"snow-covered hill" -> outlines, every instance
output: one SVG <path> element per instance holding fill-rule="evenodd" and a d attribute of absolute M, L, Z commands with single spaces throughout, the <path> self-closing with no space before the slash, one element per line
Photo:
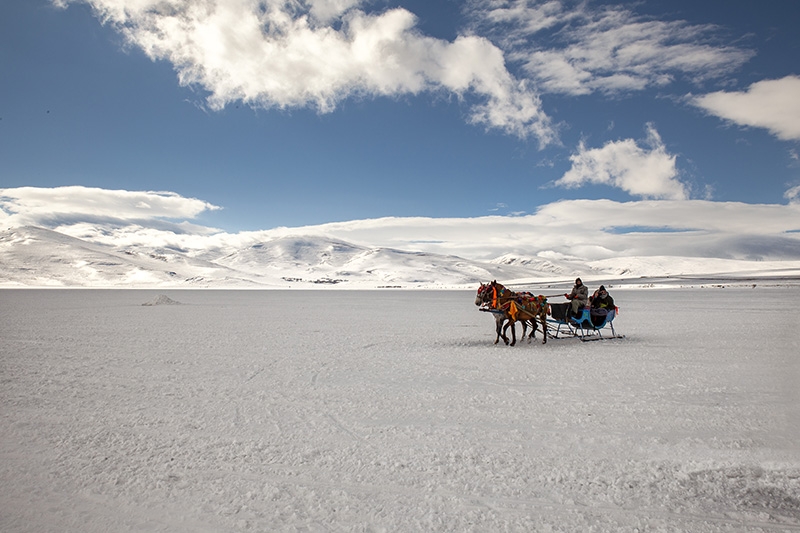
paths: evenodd
<path fill-rule="evenodd" d="M 229 268 L 193 258 L 179 252 L 161 253 L 131 248 L 119 249 L 74 238 L 51 230 L 35 227 L 22 227 L 0 232 L 0 262 L 3 266 L 0 276 L 0 286 L 86 287 L 103 286 L 117 287 L 202 285 L 205 280 L 213 280 L 217 284 L 224 286 L 252 283 L 248 278 Z"/>
<path fill-rule="evenodd" d="M 511 285 L 568 283 L 577 275 L 600 282 L 606 280 L 640 280 L 644 278 L 674 278 L 673 283 L 681 283 L 684 278 L 712 277 L 718 275 L 742 279 L 759 278 L 800 278 L 800 261 L 755 261 L 657 256 L 649 257 L 624 257 L 586 262 L 574 257 L 504 255 L 488 262 L 476 261 L 455 256 L 382 247 L 361 246 L 325 236 L 311 235 L 279 237 L 242 246 L 197 250 L 184 250 L 179 248 L 130 246 L 116 247 L 71 237 L 49 229 L 28 226 L 0 231 L 0 287 L 119 287 L 314 288 L 335 286 L 345 288 L 466 288 L 495 278 Z"/>
<path fill-rule="evenodd" d="M 258 243 L 225 255 L 214 261 L 214 263 L 279 283 L 378 287 L 435 286 L 449 287 L 474 283 L 491 278 L 506 278 L 532 275 L 531 270 L 525 267 L 501 265 L 466 260 L 459 257 L 378 247 L 366 247 L 327 237 L 313 236 L 291 236 Z"/>
<path fill-rule="evenodd" d="M 491 279 L 512 279 L 536 276 L 536 272 L 525 266 L 476 262 L 453 256 L 358 246 L 342 241 L 320 236 L 284 237 L 213 255 L 209 251 L 201 254 L 206 260 L 182 250 L 128 247 L 118 248 L 90 242 L 38 227 L 24 227 L 0 231 L 0 287 L 225 287 L 260 288 L 342 286 L 353 288 L 401 287 L 441 287 L 466 286 Z"/>

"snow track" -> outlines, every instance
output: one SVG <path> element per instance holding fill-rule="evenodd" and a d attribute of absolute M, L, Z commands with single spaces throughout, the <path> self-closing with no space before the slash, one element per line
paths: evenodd
<path fill-rule="evenodd" d="M 799 296 L 796 286 L 778 289 L 634 290 L 613 292 L 622 312 L 614 325 L 628 337 L 596 344 L 569 340 L 495 347 L 493 319 L 475 310 L 472 292 L 224 291 L 170 291 L 169 297 L 184 305 L 141 306 L 159 295 L 153 291 L 57 290 L 5 290 L 0 293 L 0 372 L 3 408 L 0 424 L 0 530 L 5 531 L 657 531 L 800 531 L 800 347 L 787 318 L 768 311 Z"/>

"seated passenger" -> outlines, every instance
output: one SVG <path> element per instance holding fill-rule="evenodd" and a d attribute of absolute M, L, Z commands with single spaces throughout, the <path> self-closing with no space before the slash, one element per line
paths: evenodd
<path fill-rule="evenodd" d="M 608 293 L 602 284 L 599 289 L 594 293 L 591 299 L 591 309 L 605 309 L 608 311 L 614 310 L 615 306 L 613 298 Z"/>
<path fill-rule="evenodd" d="M 580 311 L 588 302 L 588 288 L 583 284 L 581 278 L 576 278 L 574 286 L 570 294 L 563 295 L 568 299 L 572 301 L 571 310 L 573 316 L 577 316 L 580 315 Z"/>

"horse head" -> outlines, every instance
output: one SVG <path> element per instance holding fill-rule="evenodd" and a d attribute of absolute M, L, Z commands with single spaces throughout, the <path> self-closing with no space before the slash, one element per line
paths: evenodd
<path fill-rule="evenodd" d="M 478 288 L 475 300 L 475 305 L 479 306 L 485 303 L 488 299 L 491 292 L 491 287 L 489 283 L 485 284 L 481 283 L 479 288 Z"/>
<path fill-rule="evenodd" d="M 503 295 L 512 295 L 515 294 L 509 291 L 495 280 L 486 284 L 481 284 L 476 295 L 475 303 L 477 306 L 491 304 L 491 307 L 496 307 L 498 296 Z"/>

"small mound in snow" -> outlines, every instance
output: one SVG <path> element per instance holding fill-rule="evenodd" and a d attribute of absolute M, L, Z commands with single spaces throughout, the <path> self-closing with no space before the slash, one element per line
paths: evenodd
<path fill-rule="evenodd" d="M 142 304 L 144 306 L 171 305 L 181 305 L 181 302 L 176 301 L 164 295 L 160 295 L 152 301 Z"/>

